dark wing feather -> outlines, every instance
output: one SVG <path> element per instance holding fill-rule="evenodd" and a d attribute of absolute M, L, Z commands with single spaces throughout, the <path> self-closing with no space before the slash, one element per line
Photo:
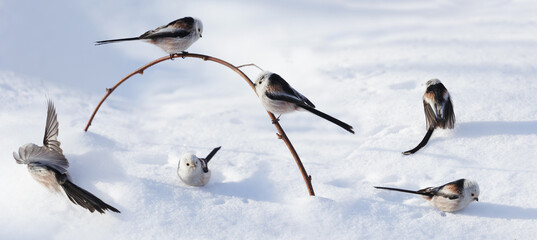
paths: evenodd
<path fill-rule="evenodd" d="M 171 22 L 166 25 L 157 28 L 153 30 L 148 31 L 138 37 L 141 39 L 152 39 L 162 37 L 184 37 L 188 35 L 192 30 L 194 26 L 194 19 L 191 17 L 185 17 Z"/>
<path fill-rule="evenodd" d="M 173 27 L 178 29 L 191 30 L 194 26 L 194 18 L 190 17 L 183 17 L 185 18 L 178 19 L 171 22 L 165 26 L 163 27 Z"/>
<path fill-rule="evenodd" d="M 43 141 L 44 146 L 59 153 L 63 154 L 63 152 L 59 145 L 61 144 L 57 139 L 57 138 L 59 130 L 59 124 L 57 120 L 57 116 L 55 108 L 53 102 L 50 100 L 48 100 L 48 105 L 47 118 L 45 130 L 45 133 Z"/>
<path fill-rule="evenodd" d="M 138 38 L 143 39 L 155 39 L 168 37 L 171 38 L 175 38 L 177 37 L 182 38 L 187 36 L 191 33 L 189 31 L 183 30 L 176 30 L 172 31 L 167 31 L 155 32 L 153 31 L 150 33 L 143 34 L 147 36 L 141 36 Z"/>
<path fill-rule="evenodd" d="M 445 125 L 444 123 L 445 128 L 453 129 L 456 121 L 454 112 L 452 102 L 450 97 L 448 97 L 446 104 L 444 108 L 444 117 Z"/>
<path fill-rule="evenodd" d="M 417 193 L 431 198 L 436 195 L 437 195 L 438 189 L 438 187 L 429 187 L 427 188 L 421 189 L 417 191 Z"/>
<path fill-rule="evenodd" d="M 447 198 L 451 200 L 458 199 L 459 197 L 459 195 L 454 194 L 450 194 L 442 192 L 438 192 L 437 195 L 437 196 L 441 196 Z"/>
<path fill-rule="evenodd" d="M 34 144 L 27 144 L 20 147 L 18 153 L 12 153 L 17 163 L 22 164 L 36 164 L 49 167 L 63 174 L 67 174 L 67 168 L 69 167 L 69 163 L 63 154 L 59 152 L 50 149 L 46 147 L 40 147 Z"/>
<path fill-rule="evenodd" d="M 461 196 L 459 195 L 462 194 L 461 189 L 463 188 L 464 184 L 464 179 L 460 179 L 455 181 L 447 183 L 441 186 L 432 188 L 426 188 L 431 190 L 430 191 L 430 192 L 437 196 L 439 196 L 447 198 L 452 200 L 457 199 Z M 422 189 L 425 190 L 427 189 Z"/>
<path fill-rule="evenodd" d="M 206 159 L 202 158 L 200 158 L 200 161 L 203 172 L 205 173 L 209 172 L 208 165 L 208 161 Z"/>
<path fill-rule="evenodd" d="M 284 101 L 296 104 L 299 106 L 307 105 L 300 99 L 299 99 L 295 96 L 294 95 L 280 94 L 276 92 L 272 92 L 266 91 L 265 94 L 267 97 L 273 100 L 274 100 Z"/>
<path fill-rule="evenodd" d="M 289 85 L 282 77 L 277 74 L 274 73 L 270 75 L 269 80 L 269 81 L 278 83 L 279 84 L 276 84 L 281 86 L 283 91 L 284 92 L 299 99 L 302 103 L 303 104 L 307 105 L 313 108 L 315 108 L 315 106 L 312 102 Z"/>
<path fill-rule="evenodd" d="M 437 121 L 435 113 L 430 104 L 429 104 L 424 100 L 423 102 L 426 121 L 426 128 L 428 129 L 432 129 L 436 128 L 437 124 Z"/>

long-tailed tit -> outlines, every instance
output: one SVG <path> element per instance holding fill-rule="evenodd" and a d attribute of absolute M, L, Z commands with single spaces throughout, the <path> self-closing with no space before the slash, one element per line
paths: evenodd
<path fill-rule="evenodd" d="M 274 114 L 280 115 L 298 110 L 304 109 L 337 125 L 341 127 L 349 132 L 354 134 L 353 127 L 333 117 L 315 109 L 315 105 L 308 99 L 293 88 L 281 77 L 275 73 L 264 71 L 258 77 L 254 85 L 256 90 L 256 92 L 266 110 Z"/>
<path fill-rule="evenodd" d="M 460 180 L 453 181 L 438 187 L 430 187 L 415 191 L 403 189 L 386 187 L 381 187 L 375 186 L 375 188 L 402 192 L 423 195 L 424 198 L 430 202 L 433 206 L 441 211 L 448 212 L 453 212 L 458 211 L 464 208 L 473 201 L 478 201 L 478 199 L 480 192 L 477 182 L 466 179 L 458 179 Z"/>
<path fill-rule="evenodd" d="M 413 149 L 403 152 L 404 155 L 413 154 L 426 145 L 433 132 L 436 128 L 449 129 L 453 129 L 455 122 L 455 116 L 452 103 L 449 92 L 441 82 L 437 79 L 432 79 L 426 82 L 426 90 L 423 99 L 424 109 L 426 121 L 427 133 L 419 144 Z"/>
<path fill-rule="evenodd" d="M 69 200 L 75 204 L 87 209 L 91 212 L 97 211 L 102 214 L 107 210 L 120 213 L 120 211 L 104 202 L 89 192 L 81 188 L 73 183 L 67 169 L 69 166 L 68 160 L 66 159 L 60 146 L 61 142 L 57 140 L 58 132 L 58 124 L 56 111 L 53 103 L 49 99 L 45 133 L 42 147 L 31 143 L 26 144 L 20 147 L 18 153 L 14 152 L 13 155 L 17 163 L 22 164 L 26 164 L 31 175 L 35 180 L 54 192 L 60 193 L 62 188 Z"/>
<path fill-rule="evenodd" d="M 187 153 L 182 156 L 178 164 L 177 173 L 179 177 L 185 184 L 193 186 L 202 186 L 206 185 L 209 181 L 211 176 L 211 172 L 208 168 L 208 163 L 211 159 L 218 151 L 222 147 L 217 147 L 212 150 L 206 158 L 199 158 L 193 154 Z"/>
<path fill-rule="evenodd" d="M 191 46 L 197 40 L 202 37 L 203 27 L 201 20 L 191 17 L 185 17 L 171 22 L 168 24 L 146 32 L 138 37 L 125 38 L 108 40 L 98 41 L 97 40 L 96 45 L 100 45 L 105 44 L 124 41 L 141 40 L 151 43 L 161 48 L 171 56 L 176 53 L 183 52 Z"/>

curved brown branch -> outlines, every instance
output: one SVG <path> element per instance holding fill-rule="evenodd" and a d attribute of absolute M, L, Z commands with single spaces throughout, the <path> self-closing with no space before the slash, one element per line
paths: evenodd
<path fill-rule="evenodd" d="M 145 65 L 131 73 L 122 79 L 111 88 L 106 89 L 107 92 L 96 107 L 89 120 L 84 130 L 87 131 L 100 107 L 112 92 L 124 82 L 131 77 L 137 74 L 142 74 L 148 68 L 158 63 L 175 58 L 198 58 L 207 61 L 215 62 L 225 66 L 231 69 L 240 75 L 250 86 L 255 91 L 255 87 L 252 81 L 237 67 L 221 59 L 205 55 L 192 53 L 183 53 L 179 54 L 174 54 L 171 58 L 168 56 L 157 59 Z M 271 113 L 267 111 L 267 112 L 273 123 L 278 131 L 278 137 L 283 140 L 294 158 L 306 184 L 310 196 L 315 196 L 315 194 L 311 182 L 311 176 L 307 174 L 307 173 L 296 151 L 275 116 Z"/>

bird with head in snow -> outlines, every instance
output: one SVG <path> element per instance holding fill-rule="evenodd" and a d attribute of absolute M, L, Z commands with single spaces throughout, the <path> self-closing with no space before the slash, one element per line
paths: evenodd
<path fill-rule="evenodd" d="M 293 88 L 281 77 L 278 74 L 267 71 L 263 71 L 257 78 L 254 84 L 256 92 L 266 110 L 276 115 L 280 115 L 286 113 L 293 112 L 297 110 L 306 110 L 339 126 L 349 132 L 354 134 L 353 127 L 329 115 L 317 110 L 312 102 Z"/>
<path fill-rule="evenodd" d="M 429 187 L 416 191 L 396 188 L 375 186 L 374 188 L 409 193 L 422 195 L 427 200 L 436 208 L 444 212 L 453 212 L 458 211 L 464 208 L 473 201 L 478 201 L 480 190 L 477 182 L 467 179 L 461 179 L 436 187 Z"/>
<path fill-rule="evenodd" d="M 177 173 L 180 179 L 186 184 L 192 186 L 205 186 L 209 181 L 211 176 L 211 172 L 208 168 L 208 163 L 221 147 L 217 147 L 212 150 L 207 157 L 203 158 L 198 158 L 196 155 L 189 153 L 184 154 L 180 159 L 178 165 Z"/>
<path fill-rule="evenodd" d="M 437 79 L 432 79 L 426 82 L 426 90 L 423 98 L 423 102 L 426 121 L 426 126 L 427 130 L 426 134 L 420 143 L 413 149 L 403 152 L 404 155 L 413 154 L 426 145 L 433 132 L 436 128 L 449 129 L 453 129 L 455 124 L 455 116 L 450 94 L 443 84 Z"/>
<path fill-rule="evenodd" d="M 105 44 L 125 41 L 142 40 L 153 44 L 159 47 L 167 53 L 170 54 L 170 58 L 172 58 L 173 54 L 181 52 L 186 53 L 185 51 L 195 42 L 202 37 L 203 27 L 201 20 L 191 17 L 185 17 L 171 22 L 166 25 L 157 28 L 153 30 L 150 30 L 137 37 L 124 38 L 107 40 L 97 41 L 95 45 L 101 45 Z"/>
<path fill-rule="evenodd" d="M 43 142 L 43 146 L 38 146 L 32 143 L 26 144 L 20 147 L 18 153 L 14 152 L 13 155 L 17 163 L 22 164 L 26 164 L 29 172 L 34 179 L 52 191 L 59 193 L 63 189 L 69 200 L 73 203 L 87 209 L 91 212 L 97 211 L 102 214 L 107 210 L 120 213 L 120 211 L 104 202 L 89 192 L 74 184 L 67 170 L 69 163 L 60 147 L 60 143 L 57 139 L 59 128 L 56 111 L 53 103 L 49 99 L 48 104 L 47 118 Z"/>

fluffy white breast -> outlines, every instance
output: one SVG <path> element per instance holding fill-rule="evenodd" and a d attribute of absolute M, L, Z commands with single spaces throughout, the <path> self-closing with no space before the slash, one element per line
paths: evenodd
<path fill-rule="evenodd" d="M 193 154 L 186 153 L 182 156 L 179 162 L 178 168 L 177 172 L 179 177 L 185 184 L 193 186 L 203 186 L 207 184 L 209 180 L 211 175 L 210 170 L 206 173 L 203 172 L 201 164 L 200 159 Z"/>

